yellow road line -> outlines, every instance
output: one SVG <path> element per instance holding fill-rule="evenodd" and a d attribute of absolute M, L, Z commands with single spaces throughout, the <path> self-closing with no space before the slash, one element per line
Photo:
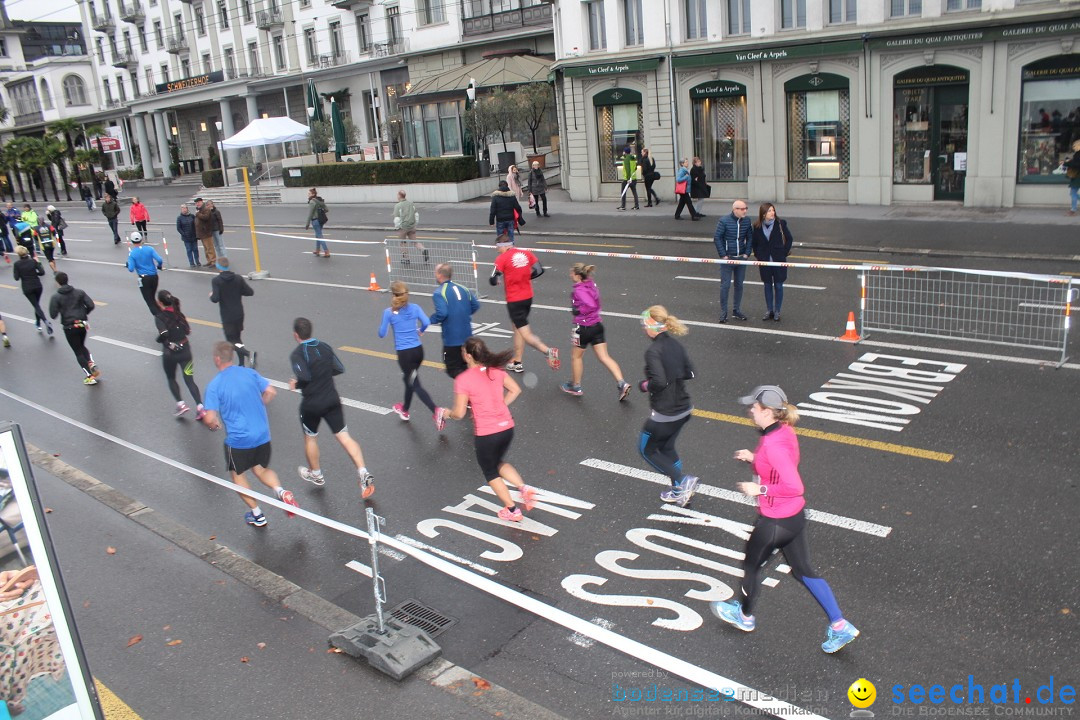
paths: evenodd
<path fill-rule="evenodd" d="M 794 428 L 797 435 L 836 443 L 852 445 L 869 449 L 904 455 L 941 462 L 949 462 L 954 458 L 953 454 L 934 451 L 896 444 L 803 428 Z M 748 418 L 695 409 L 692 415 L 739 425 L 754 426 L 753 422 Z"/>
<path fill-rule="evenodd" d="M 397 355 L 395 354 L 371 350 L 349 346 L 340 346 L 338 350 L 380 358 L 393 360 L 397 360 Z M 445 366 L 443 363 L 424 360 L 422 364 L 429 367 L 444 370 Z"/>
<path fill-rule="evenodd" d="M 102 709 L 106 720 L 143 720 L 140 716 L 102 683 L 95 678 L 94 681 Z"/>
<path fill-rule="evenodd" d="M 633 245 L 610 244 L 596 243 L 570 242 L 558 241 L 538 241 L 537 244 L 565 245 L 569 246 L 588 247 L 624 248 L 633 248 Z"/>
<path fill-rule="evenodd" d="M 203 320 L 194 318 L 187 316 L 187 319 L 189 323 L 218 328 L 222 328 L 222 324 L 217 322 Z"/>
<path fill-rule="evenodd" d="M 0 284 L 0 288 L 9 289 L 19 289 L 18 286 L 4 284 Z"/>

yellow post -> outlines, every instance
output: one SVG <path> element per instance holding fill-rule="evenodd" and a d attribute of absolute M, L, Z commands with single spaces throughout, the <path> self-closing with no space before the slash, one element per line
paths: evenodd
<path fill-rule="evenodd" d="M 248 170 L 246 166 L 242 168 L 244 184 L 251 234 L 254 261 L 255 273 L 261 273 L 260 260 L 257 244 L 257 239 L 250 188 Z"/>

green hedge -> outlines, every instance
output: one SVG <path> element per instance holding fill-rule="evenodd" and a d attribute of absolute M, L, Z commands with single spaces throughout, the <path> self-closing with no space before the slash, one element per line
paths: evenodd
<path fill-rule="evenodd" d="M 478 178 L 477 161 L 471 157 L 431 158 L 381 161 L 326 163 L 290 168 L 283 174 L 285 187 L 303 187 L 365 185 L 392 185 L 414 183 L 437 183 L 460 182 Z M 292 172 L 298 168 L 302 174 L 298 177 L 292 176 Z"/>
<path fill-rule="evenodd" d="M 142 180 L 143 178 L 142 170 L 121 170 L 117 173 L 120 178 L 126 180 Z"/>
<path fill-rule="evenodd" d="M 223 174 L 221 169 L 215 169 L 213 170 L 207 170 L 202 172 L 202 185 L 205 187 L 224 187 L 224 181 Z"/>

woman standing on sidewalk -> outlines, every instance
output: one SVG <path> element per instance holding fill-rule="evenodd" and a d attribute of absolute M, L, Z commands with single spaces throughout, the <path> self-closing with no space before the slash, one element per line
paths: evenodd
<path fill-rule="evenodd" d="M 658 304 L 641 313 L 641 321 L 644 331 L 653 340 L 645 354 L 645 379 L 640 384 L 641 391 L 649 393 L 651 413 L 642 429 L 639 441 L 639 451 L 647 462 L 670 479 L 671 487 L 660 494 L 662 502 L 674 502 L 684 507 L 693 496 L 699 479 L 683 473 L 681 460 L 675 448 L 677 437 L 690 419 L 693 407 L 684 383 L 695 377 L 694 369 L 685 349 L 673 336 L 685 336 L 688 331 L 684 324 Z"/>
<path fill-rule="evenodd" d="M 511 165 L 508 170 L 507 178 L 506 178 L 510 191 L 514 193 L 515 197 L 520 201 L 523 197 L 523 192 L 519 174 L 519 168 L 515 165 Z"/>
<path fill-rule="evenodd" d="M 328 246 L 322 238 L 323 223 L 322 218 L 326 217 L 327 208 L 324 201 L 318 194 L 316 188 L 310 188 L 308 196 L 308 215 L 305 229 L 310 226 L 314 232 L 316 242 L 313 254 L 317 257 L 321 256 L 329 258 Z"/>
<path fill-rule="evenodd" d="M 676 179 L 675 191 L 679 199 L 675 212 L 674 218 L 679 221 L 684 207 L 688 209 L 692 220 L 697 221 L 699 217 L 695 209 L 690 196 L 690 182 L 691 178 L 687 159 L 683 158 L 677 171 L 675 181 Z"/>
<path fill-rule="evenodd" d="M 575 323 L 572 333 L 572 381 L 561 384 L 561 389 L 568 394 L 579 396 L 583 394 L 581 383 L 583 375 L 583 359 L 588 346 L 592 345 L 597 357 L 616 380 L 620 403 L 627 397 L 631 386 L 625 381 L 620 367 L 608 353 L 603 324 L 601 320 L 601 307 L 599 291 L 592 277 L 595 266 L 578 262 L 570 269 L 570 276 L 574 283 L 572 294 L 572 311 Z"/>
<path fill-rule="evenodd" d="M 130 209 L 129 215 L 131 223 L 136 226 L 136 229 L 146 237 L 147 225 L 150 220 L 149 212 L 145 205 L 141 203 L 138 197 L 134 196 L 132 200 L 132 205 Z"/>
<path fill-rule="evenodd" d="M 454 384 L 454 401 L 452 409 L 439 411 L 447 419 L 464 419 L 471 404 L 475 431 L 474 444 L 477 460 L 485 479 L 504 506 L 496 515 L 503 521 L 521 522 L 523 515 L 510 494 L 507 483 L 517 488 L 526 511 L 531 511 L 535 503 L 535 490 L 525 484 L 517 470 L 504 459 L 512 442 L 514 431 L 514 422 L 508 406 L 517 398 L 521 391 L 517 384 L 502 368 L 510 360 L 511 352 L 493 353 L 479 337 L 469 337 L 462 350 L 468 369 L 456 378 Z"/>
<path fill-rule="evenodd" d="M 418 305 L 410 303 L 408 287 L 404 282 L 396 281 L 391 283 L 391 306 L 384 310 L 378 336 L 383 339 L 391 327 L 393 327 L 395 348 L 405 387 L 404 402 L 393 405 L 393 409 L 403 421 L 410 421 L 409 409 L 414 394 L 431 410 L 437 429 L 441 430 L 444 423 L 442 416 L 445 410 L 435 405 L 430 396 L 420 383 L 418 373 L 424 359 L 424 353 L 420 335 L 430 324 L 426 314 Z"/>
<path fill-rule="evenodd" d="M 656 173 L 656 164 L 648 149 L 644 148 L 641 152 L 638 164 L 642 171 L 643 180 L 646 192 L 647 207 L 660 204 L 660 199 L 653 189 L 653 185 L 658 176 Z"/>
<path fill-rule="evenodd" d="M 690 169 L 690 196 L 696 203 L 695 208 L 697 212 L 697 217 L 706 217 L 702 211 L 705 199 L 711 196 L 711 189 L 707 182 L 707 176 L 700 157 L 693 157 Z"/>
<path fill-rule="evenodd" d="M 202 402 L 201 392 L 194 379 L 193 357 L 189 342 L 190 326 L 180 307 L 180 301 L 165 290 L 161 290 L 157 293 L 156 302 L 161 311 L 154 317 L 158 333 L 157 340 L 162 346 L 162 361 L 169 388 L 177 404 L 175 414 L 178 417 L 188 412 L 190 408 L 181 398 L 179 386 L 175 377 L 177 368 L 181 369 L 186 386 L 196 404 L 196 420 L 201 421 L 206 414 Z"/>
<path fill-rule="evenodd" d="M 546 191 L 547 187 L 544 172 L 538 161 L 533 161 L 528 179 L 528 191 L 532 198 L 532 204 L 535 210 L 537 217 L 541 217 L 541 202 L 543 205 L 542 217 L 549 217 Z"/>
<path fill-rule="evenodd" d="M 775 206 L 767 201 L 760 206 L 758 219 L 753 225 L 751 241 L 753 254 L 758 261 L 767 262 L 785 262 L 792 247 L 793 239 L 787 225 L 786 221 L 777 217 Z M 787 267 L 759 266 L 760 277 L 763 283 L 767 312 L 763 319 L 779 322 L 783 297 L 783 286 L 787 276 Z"/>
<path fill-rule="evenodd" d="M 54 333 L 54 329 L 40 306 L 40 301 L 43 291 L 43 287 L 39 278 L 45 275 L 44 267 L 30 256 L 29 252 L 25 246 L 17 245 L 16 250 L 19 259 L 13 264 L 13 271 L 14 279 L 21 282 L 21 290 L 34 310 L 35 325 L 39 333 L 43 332 L 43 324 L 51 338 Z"/>
<path fill-rule="evenodd" d="M 833 654 L 860 635 L 855 626 L 845 620 L 828 583 L 816 573 L 810 559 L 806 530 L 804 487 L 798 470 L 799 454 L 798 440 L 793 427 L 799 416 L 796 407 L 789 403 L 783 389 L 774 385 L 756 387 L 750 395 L 740 398 L 740 404 L 748 406 L 751 418 L 762 434 L 755 451 L 740 449 L 733 458 L 753 465 L 754 482 L 738 482 L 739 492 L 757 499 L 759 516 L 746 545 L 741 586 L 742 601 L 711 602 L 710 609 L 716 617 L 746 632 L 754 631 L 756 624 L 753 613 L 758 587 L 758 572 L 776 550 L 781 549 L 794 577 L 803 583 L 828 616 L 829 626 L 822 650 Z"/>

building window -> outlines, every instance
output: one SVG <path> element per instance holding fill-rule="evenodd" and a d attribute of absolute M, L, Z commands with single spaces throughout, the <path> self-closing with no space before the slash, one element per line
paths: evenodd
<path fill-rule="evenodd" d="M 229 29 L 230 26 L 227 3 L 225 0 L 221 0 L 218 4 L 219 17 L 221 29 Z"/>
<path fill-rule="evenodd" d="M 180 62 L 181 70 L 181 78 L 186 78 L 191 77 L 191 72 L 190 61 L 186 58 L 182 58 Z M 209 62 L 208 59 L 205 61 Z"/>
<path fill-rule="evenodd" d="M 642 4 L 642 0 L 623 0 L 625 25 L 625 46 L 635 46 L 644 44 L 644 38 Z"/>
<path fill-rule="evenodd" d="M 248 45 L 248 50 L 249 68 L 252 75 L 260 75 L 260 62 L 258 46 L 257 42 L 250 42 Z"/>
<path fill-rule="evenodd" d="M 64 95 L 65 105 L 69 107 L 78 106 L 84 106 L 88 104 L 86 96 L 86 86 L 81 76 L 72 74 L 64 77 L 62 83 L 62 87 Z"/>
<path fill-rule="evenodd" d="M 782 29 L 806 28 L 806 0 L 781 0 L 781 25 Z"/>
<path fill-rule="evenodd" d="M 138 35 L 140 48 L 143 53 L 148 52 L 148 45 L 146 36 L 144 28 L 140 25 L 138 28 Z"/>
<path fill-rule="evenodd" d="M 745 85 L 727 81 L 712 81 L 691 89 L 694 142 L 694 155 L 701 158 L 708 178 L 715 181 L 746 181 L 749 173 L 747 105 Z"/>
<path fill-rule="evenodd" d="M 460 154 L 462 150 L 461 141 L 462 137 L 459 117 L 463 110 L 460 101 L 438 103 L 440 126 L 443 150 L 443 154 Z"/>
<path fill-rule="evenodd" d="M 251 3 L 251 0 L 241 0 L 241 5 L 244 23 L 251 23 L 253 19 L 253 15 Z"/>
<path fill-rule="evenodd" d="M 1073 153 L 1071 146 L 1080 136 L 1080 53 L 1056 56 L 1023 66 L 1021 75 L 1022 83 L 1019 126 L 1020 130 L 1018 181 L 1022 183 L 1044 183 L 1065 184 L 1069 181 L 1063 164 Z"/>
<path fill-rule="evenodd" d="M 98 38 L 97 43 L 97 49 L 98 59 L 101 64 L 105 64 L 105 59 L 104 44 L 102 40 Z"/>
<path fill-rule="evenodd" d="M 228 79 L 234 79 L 238 77 L 235 61 L 234 51 L 231 47 L 224 50 L 224 62 L 226 75 Z"/>
<path fill-rule="evenodd" d="M 106 105 L 111 105 L 113 102 L 112 92 L 110 84 L 107 78 L 102 78 L 103 88 L 103 93 Z"/>
<path fill-rule="evenodd" d="M 126 88 L 124 84 L 122 76 L 116 76 L 116 84 L 118 92 L 120 102 L 127 102 L 127 97 Z"/>
<path fill-rule="evenodd" d="M 123 35 L 123 39 L 124 47 L 126 53 L 129 57 L 133 55 L 133 49 L 130 32 L 124 31 Z"/>
<path fill-rule="evenodd" d="M 156 45 L 159 50 L 164 47 L 164 35 L 161 21 L 156 19 L 153 23 L 153 29 Z M 99 43 L 99 50 L 100 48 L 100 41 Z M 103 58 L 101 62 L 104 62 Z"/>
<path fill-rule="evenodd" d="M 332 54 L 334 58 L 341 58 L 344 54 L 342 30 L 340 21 L 334 21 L 329 23 L 329 37 Z"/>
<path fill-rule="evenodd" d="M 686 26 L 686 39 L 704 39 L 708 37 L 707 16 L 707 5 L 706 0 L 685 0 Z"/>
<path fill-rule="evenodd" d="M 174 15 L 174 33 L 176 38 L 181 39 L 185 38 L 182 14 L 178 13 Z M 201 12 L 201 6 L 198 11 Z"/>
<path fill-rule="evenodd" d="M 46 79 L 42 78 L 40 81 L 40 95 L 42 100 L 43 110 L 49 110 L 53 109 L 53 104 L 48 84 Z"/>
<path fill-rule="evenodd" d="M 976 10 L 981 9 L 982 5 L 981 0 L 947 0 L 946 10 L 950 12 L 968 10 Z"/>
<path fill-rule="evenodd" d="M 418 14 L 420 25 L 428 25 L 441 23 L 445 21 L 444 0 L 418 0 Z"/>
<path fill-rule="evenodd" d="M 131 81 L 132 88 L 133 98 L 137 98 L 140 94 L 139 82 L 138 77 L 135 72 L 132 72 L 130 77 Z"/>
<path fill-rule="evenodd" d="M 750 0 L 727 0 L 728 22 L 728 35 L 734 35 L 749 34 L 751 18 L 750 11 Z"/>
<path fill-rule="evenodd" d="M 922 12 L 922 0 L 890 0 L 890 17 L 921 16 Z"/>
<path fill-rule="evenodd" d="M 368 14 L 360 14 L 355 16 L 357 31 L 360 53 L 367 53 L 370 49 L 370 38 L 368 18 Z"/>
<path fill-rule="evenodd" d="M 162 83 L 169 83 L 169 67 L 167 63 L 162 63 L 160 66 L 160 74 Z"/>
<path fill-rule="evenodd" d="M 789 181 L 846 181 L 849 173 L 850 110 L 848 80 L 841 76 L 823 73 L 803 76 L 785 83 L 788 106 L 789 165 Z"/>
<path fill-rule="evenodd" d="M 304 38 L 308 64 L 310 66 L 314 66 L 318 64 L 318 53 L 315 32 L 315 28 L 304 28 Z"/>
<path fill-rule="evenodd" d="M 593 0 L 587 3 L 589 38 L 589 50 L 603 50 L 607 48 L 606 31 L 606 21 L 604 5 L 604 0 Z"/>
<path fill-rule="evenodd" d="M 857 0 L 830 0 L 829 5 L 829 22 L 832 24 L 857 22 Z"/>
<path fill-rule="evenodd" d="M 203 6 L 194 7 L 195 27 L 199 36 L 206 36 L 206 24 Z"/>
<path fill-rule="evenodd" d="M 399 7 L 395 5 L 386 7 L 387 34 L 389 42 L 395 46 L 400 42 L 403 37 Z"/>
<path fill-rule="evenodd" d="M 146 87 L 148 93 L 153 92 L 155 88 L 154 76 L 152 67 L 146 67 L 144 72 L 145 72 Z"/>
<path fill-rule="evenodd" d="M 208 74 L 212 72 L 212 57 L 210 53 L 204 53 L 201 57 L 202 66 L 204 74 Z"/>
<path fill-rule="evenodd" d="M 285 70 L 287 67 L 287 61 L 283 39 L 282 35 L 275 35 L 272 39 L 277 70 Z"/>
<path fill-rule="evenodd" d="M 302 8 L 307 8 L 311 6 L 311 0 L 300 0 L 299 5 Z"/>

